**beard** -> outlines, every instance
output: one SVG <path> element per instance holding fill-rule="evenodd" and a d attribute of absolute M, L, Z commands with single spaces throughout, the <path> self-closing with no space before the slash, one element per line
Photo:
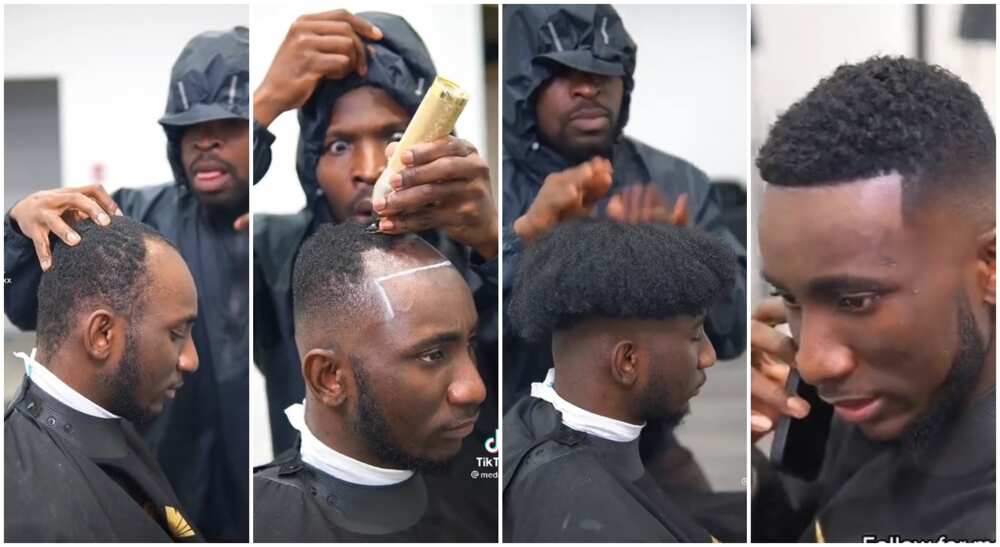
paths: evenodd
<path fill-rule="evenodd" d="M 141 369 L 138 356 L 138 335 L 131 326 L 126 330 L 125 347 L 117 372 L 99 376 L 100 380 L 110 394 L 109 411 L 130 421 L 137 425 L 143 425 L 151 421 L 153 417 L 139 402 L 136 395 L 140 384 L 140 377 Z"/>
<path fill-rule="evenodd" d="M 654 422 L 671 428 L 679 425 L 690 412 L 690 405 L 689 400 L 680 400 L 678 393 L 683 392 L 683 385 L 679 382 L 674 382 L 664 373 L 652 375 L 648 389 L 641 395 L 640 406 L 643 419 L 649 422 Z"/>
<path fill-rule="evenodd" d="M 435 460 L 411 454 L 394 442 L 391 429 L 373 394 L 371 381 L 360 362 L 352 357 L 351 361 L 358 387 L 357 418 L 354 424 L 354 429 L 384 464 L 390 468 L 410 470 L 433 474 L 444 474 L 450 469 L 454 458 L 443 460 Z"/>
<path fill-rule="evenodd" d="M 989 343 L 980 337 L 975 320 L 965 299 L 961 296 L 956 299 L 957 307 L 957 327 L 959 338 L 959 347 L 943 384 L 933 396 L 928 410 L 911 425 L 904 434 L 902 441 L 905 451 L 920 456 L 937 443 L 948 430 L 948 426 L 958 415 L 973 393 L 986 361 Z M 990 341 L 995 334 L 995 324 L 991 324 Z"/>

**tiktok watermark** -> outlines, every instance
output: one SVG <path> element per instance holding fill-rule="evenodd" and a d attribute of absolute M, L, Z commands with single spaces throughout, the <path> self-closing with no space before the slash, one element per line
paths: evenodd
<path fill-rule="evenodd" d="M 499 456 L 495 456 L 499 451 L 499 446 L 500 430 L 498 429 L 493 437 L 486 440 L 484 447 L 487 453 L 494 454 L 494 456 L 482 456 L 476 457 L 476 464 L 477 468 L 471 471 L 470 476 L 474 479 L 497 479 L 499 476 Z"/>

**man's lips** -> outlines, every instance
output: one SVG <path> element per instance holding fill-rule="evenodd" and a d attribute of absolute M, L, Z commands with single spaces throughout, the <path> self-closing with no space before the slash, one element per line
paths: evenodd
<path fill-rule="evenodd" d="M 594 132 L 606 130 L 610 125 L 610 114 L 605 109 L 594 107 L 586 107 L 575 110 L 570 116 L 568 124 L 585 132 Z"/>
<path fill-rule="evenodd" d="M 473 430 L 479 415 L 477 411 L 476 415 L 470 418 L 452 423 L 444 429 L 442 436 L 451 439 L 462 439 L 469 435 Z"/>
<path fill-rule="evenodd" d="M 183 385 L 183 382 L 181 382 L 167 389 L 165 393 L 166 393 L 167 398 L 171 399 L 175 399 L 177 393 Z"/>
<path fill-rule="evenodd" d="M 867 421 L 871 419 L 880 411 L 884 404 L 882 397 L 871 397 L 867 396 L 861 397 L 852 396 L 850 397 L 836 397 L 828 399 L 824 397 L 824 400 L 833 406 L 836 413 L 840 418 L 848 422 L 859 423 Z"/>
<path fill-rule="evenodd" d="M 216 192 L 222 189 L 229 180 L 229 169 L 227 165 L 221 162 L 209 160 L 204 160 L 193 163 L 191 168 L 193 175 L 193 184 L 196 190 L 203 192 Z"/>

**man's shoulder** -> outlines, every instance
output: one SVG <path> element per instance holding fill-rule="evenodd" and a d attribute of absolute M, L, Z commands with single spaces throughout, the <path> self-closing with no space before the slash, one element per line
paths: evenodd
<path fill-rule="evenodd" d="M 651 175 L 655 178 L 662 175 L 671 174 L 680 174 L 693 179 L 708 183 L 709 179 L 705 172 L 691 162 L 680 157 L 658 149 L 634 137 L 624 136 L 623 141 L 634 150 L 644 162 Z"/>

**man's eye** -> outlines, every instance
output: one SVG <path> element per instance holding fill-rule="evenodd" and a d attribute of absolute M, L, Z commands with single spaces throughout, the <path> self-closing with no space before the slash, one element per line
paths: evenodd
<path fill-rule="evenodd" d="M 170 331 L 171 340 L 175 342 L 183 340 L 185 337 L 185 332 L 174 329 Z"/>
<path fill-rule="evenodd" d="M 419 359 L 427 363 L 435 363 L 445 358 L 445 352 L 439 349 L 435 349 L 424 353 L 425 354 L 420 355 Z"/>
<path fill-rule="evenodd" d="M 865 294 L 845 296 L 839 298 L 837 304 L 840 309 L 852 313 L 861 313 L 869 311 L 873 308 L 879 297 L 879 294 L 870 293 Z"/>
<path fill-rule="evenodd" d="M 336 139 L 330 143 L 328 147 L 328 151 L 332 154 L 340 154 L 346 152 L 349 147 L 349 143 L 345 141 L 340 139 Z"/>
<path fill-rule="evenodd" d="M 397 142 L 401 140 L 403 135 L 403 131 L 395 131 L 397 132 L 393 132 L 389 138 L 389 142 Z"/>
<path fill-rule="evenodd" d="M 771 296 L 776 296 L 781 297 L 785 306 L 789 308 L 798 308 L 799 305 L 796 299 L 791 295 L 787 293 L 782 292 L 775 290 L 771 290 Z"/>

